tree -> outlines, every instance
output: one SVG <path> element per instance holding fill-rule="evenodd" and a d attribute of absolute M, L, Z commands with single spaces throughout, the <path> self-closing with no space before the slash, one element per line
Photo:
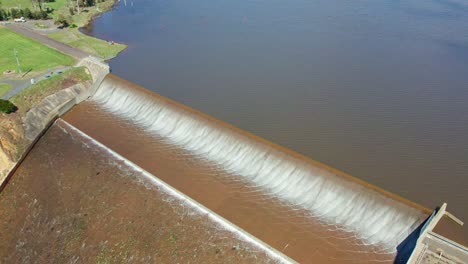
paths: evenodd
<path fill-rule="evenodd" d="M 14 104 L 7 100 L 0 99 L 0 112 L 6 113 L 8 114 L 16 111 L 17 109 L 17 108 Z"/>
<path fill-rule="evenodd" d="M 5 10 L 0 8 L 0 21 L 4 21 L 8 20 L 8 14 Z"/>
<path fill-rule="evenodd" d="M 31 0 L 32 5 L 34 9 L 34 12 L 37 12 L 37 0 Z"/>
<path fill-rule="evenodd" d="M 30 9 L 28 8 L 24 8 L 26 9 L 23 9 L 22 13 L 24 17 L 29 19 L 33 18 L 33 15 Z"/>
<path fill-rule="evenodd" d="M 10 12 L 11 13 L 11 17 L 14 18 L 18 18 L 20 17 L 20 13 L 18 9 L 14 8 L 12 8 Z"/>
<path fill-rule="evenodd" d="M 70 25 L 72 18 L 71 20 L 71 16 L 69 16 L 65 17 L 64 15 L 60 14 L 59 14 L 55 22 L 56 24 L 60 24 L 62 28 L 67 27 Z"/>

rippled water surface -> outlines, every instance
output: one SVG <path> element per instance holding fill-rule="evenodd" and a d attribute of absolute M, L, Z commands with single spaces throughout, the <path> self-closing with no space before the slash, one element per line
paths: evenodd
<path fill-rule="evenodd" d="M 355 1 L 333 0 L 304 1 L 298 0 L 245 1 L 128 0 L 120 2 L 114 10 L 98 18 L 86 31 L 92 35 L 128 44 L 130 48 L 110 62 L 113 73 L 176 100 L 363 179 L 432 208 L 447 200 L 450 210 L 468 222 L 466 206 L 468 181 L 468 2 L 463 0 Z"/>

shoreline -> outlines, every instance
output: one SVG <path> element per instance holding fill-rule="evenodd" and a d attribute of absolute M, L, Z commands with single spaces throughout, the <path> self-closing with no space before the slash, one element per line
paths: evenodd
<path fill-rule="evenodd" d="M 118 0 L 113 0 L 112 4 L 107 10 L 103 10 L 103 11 L 97 14 L 92 15 L 84 25 L 80 26 L 78 26 L 77 30 L 82 34 L 89 37 L 109 42 L 109 40 L 99 38 L 95 36 L 87 34 L 82 31 L 86 28 L 92 26 L 92 23 L 94 23 L 94 20 L 98 18 L 108 12 L 112 11 L 116 6 L 118 2 L 121 2 Z M 107 62 L 116 57 L 122 52 L 126 50 L 128 48 L 128 44 L 124 43 L 116 42 L 113 43 L 118 44 L 125 45 L 125 48 L 124 48 L 118 52 L 113 57 L 109 58 L 103 58 L 103 61 Z"/>

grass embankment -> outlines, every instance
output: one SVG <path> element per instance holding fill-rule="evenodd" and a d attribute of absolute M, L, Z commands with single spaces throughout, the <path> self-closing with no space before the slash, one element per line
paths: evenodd
<path fill-rule="evenodd" d="M 85 67 L 77 67 L 79 68 L 74 68 L 59 75 L 56 75 L 50 78 L 39 82 L 24 90 L 12 97 L 10 101 L 15 104 L 18 108 L 18 110 L 22 115 L 31 109 L 34 105 L 38 104 L 41 100 L 47 96 L 57 92 L 63 89 L 82 82 L 89 80 L 91 80 L 91 76 L 87 72 Z"/>
<path fill-rule="evenodd" d="M 4 8 L 12 8 L 23 9 L 28 8 L 32 11 L 35 11 L 31 0 L 3 0 L 1 1 L 3 9 Z M 68 0 L 56 0 L 58 1 L 44 3 L 44 7 L 42 8 L 46 9 L 48 7 L 54 10 L 58 10 L 63 8 L 63 7 L 67 5 Z M 37 5 L 36 4 L 37 11 L 39 10 L 39 6 Z"/>
<path fill-rule="evenodd" d="M 0 83 L 0 97 L 7 93 L 12 87 L 11 86 L 11 85 L 3 83 Z"/>
<path fill-rule="evenodd" d="M 16 162 L 28 146 L 30 142 L 25 138 L 22 124 L 22 120 L 26 112 L 33 106 L 37 104 L 47 96 L 78 83 L 79 83 L 92 79 L 83 66 L 78 68 L 74 68 L 61 74 L 39 82 L 24 90 L 13 97 L 10 101 L 14 103 L 18 108 L 17 112 L 8 114 L 0 113 L 0 142 L 4 153 L 10 158 L 12 162 Z"/>
<path fill-rule="evenodd" d="M 56 40 L 71 46 L 82 50 L 86 52 L 104 59 L 109 59 L 114 57 L 120 52 L 126 48 L 126 45 L 116 43 L 112 45 L 106 41 L 88 36 L 82 33 L 77 28 L 73 28 L 65 28 L 59 31 L 51 33 L 48 36 Z M 70 18 L 68 20 L 70 25 L 75 25 L 78 27 L 82 27 L 91 21 L 93 17 L 111 9 L 114 3 L 114 0 L 107 0 L 98 3 L 94 6 L 86 7 L 80 7 L 80 14 L 76 9 L 73 15 L 70 14 L 70 7 L 75 5 L 76 2 L 71 2 L 67 0 L 55 0 L 55 2 L 44 3 L 44 8 L 48 7 L 54 10 L 48 15 L 53 19 L 57 19 L 59 15 Z M 2 8 L 27 8 L 34 10 L 30 0 L 2 0 Z M 37 22 L 36 26 L 41 29 L 47 28 L 43 23 Z"/>
<path fill-rule="evenodd" d="M 15 48 L 17 52 L 17 56 L 21 66 L 21 70 L 24 72 L 33 71 L 39 71 L 58 66 L 63 65 L 69 66 L 74 64 L 75 60 L 70 56 L 63 54 L 36 41 L 11 31 L 5 28 L 0 27 L 0 74 L 7 70 L 14 70 L 18 72 L 17 62 L 14 53 Z"/>
<path fill-rule="evenodd" d="M 64 30 L 48 34 L 49 37 L 61 42 L 89 53 L 100 57 L 104 59 L 109 59 L 114 57 L 128 46 L 116 43 L 111 44 L 106 41 L 85 35 L 76 28 L 69 28 Z M 83 27 L 97 15 L 109 10 L 114 6 L 114 0 L 107 0 L 96 4 L 96 6 L 82 8 L 79 15 L 76 11 L 72 18 L 71 23 L 77 25 L 77 27 Z M 70 14 L 67 8 L 63 8 L 54 13 L 66 16 Z M 60 2 L 64 0 L 56 0 Z"/>
<path fill-rule="evenodd" d="M 71 29 L 55 32 L 48 35 L 51 38 L 61 42 L 77 48 L 86 52 L 100 57 L 104 59 L 109 59 L 116 56 L 121 51 L 126 48 L 126 45 L 116 43 L 112 45 L 106 41 L 88 36 L 80 32 L 75 28 L 69 28 Z"/>

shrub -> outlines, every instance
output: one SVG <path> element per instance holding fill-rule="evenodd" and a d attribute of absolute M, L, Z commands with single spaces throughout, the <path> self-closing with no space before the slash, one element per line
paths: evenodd
<path fill-rule="evenodd" d="M 48 12 L 46 11 L 40 11 L 41 16 L 41 20 L 42 18 L 44 20 L 48 18 Z"/>
<path fill-rule="evenodd" d="M 4 21 L 8 20 L 8 14 L 6 10 L 2 9 L 0 9 L 0 21 Z"/>
<path fill-rule="evenodd" d="M 76 28 L 77 26 L 77 25 L 73 23 L 73 24 L 70 25 L 71 28 Z"/>
<path fill-rule="evenodd" d="M 75 12 L 73 7 L 70 7 L 69 10 L 70 15 L 72 15 L 73 16 Z"/>
<path fill-rule="evenodd" d="M 14 112 L 18 109 L 17 108 L 14 104 L 7 100 L 0 99 L 0 112 L 7 113 L 7 114 L 10 113 Z"/>
<path fill-rule="evenodd" d="M 71 17 L 65 17 L 65 16 L 61 14 L 60 13 L 55 21 L 55 24 L 60 25 L 60 27 L 64 28 L 69 26 L 71 21 Z"/>
<path fill-rule="evenodd" d="M 48 15 L 46 11 L 36 11 L 38 12 L 33 12 L 32 14 L 32 18 L 35 19 L 39 20 L 43 20 L 48 18 Z"/>
<path fill-rule="evenodd" d="M 21 15 L 19 10 L 15 8 L 12 8 L 10 12 L 11 13 L 11 17 L 15 19 L 15 18 L 19 18 Z"/>
<path fill-rule="evenodd" d="M 33 18 L 33 15 L 30 9 L 28 8 L 26 8 L 22 10 L 22 15 L 26 18 L 30 19 Z"/>
<path fill-rule="evenodd" d="M 95 0 L 85 0 L 85 2 L 86 6 L 91 7 L 89 6 L 94 6 L 95 4 Z"/>

